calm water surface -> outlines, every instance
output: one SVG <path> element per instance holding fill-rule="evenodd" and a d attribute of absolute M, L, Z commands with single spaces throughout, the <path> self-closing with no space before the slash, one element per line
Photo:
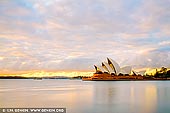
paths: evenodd
<path fill-rule="evenodd" d="M 0 80 L 0 107 L 56 107 L 54 108 L 60 107 L 64 107 L 67 109 L 67 113 L 170 113 L 170 81 L 96 81 L 92 81 L 70 80 L 53 80 L 55 79 L 50 80 L 44 79 L 46 80 L 31 80 Z"/>

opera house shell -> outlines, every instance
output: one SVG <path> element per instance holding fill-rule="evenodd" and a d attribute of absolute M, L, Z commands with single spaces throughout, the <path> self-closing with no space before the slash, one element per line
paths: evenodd
<path fill-rule="evenodd" d="M 96 72 L 92 75 L 94 76 L 89 77 L 85 77 L 81 79 L 84 80 L 142 80 L 143 78 L 144 77 L 140 75 L 140 76 L 135 74 L 134 71 L 132 71 L 132 67 L 130 66 L 120 67 L 117 62 L 116 62 L 113 60 L 109 58 L 107 58 L 107 62 L 102 62 L 100 66 L 98 66 L 94 65 Z M 133 72 L 133 76 L 129 74 L 132 74 L 130 73 Z"/>
<path fill-rule="evenodd" d="M 113 75 L 126 74 L 130 74 L 132 69 L 132 67 L 130 66 L 121 67 L 117 64 L 119 63 L 117 63 L 113 60 L 109 58 L 107 58 L 107 62 L 102 62 L 101 66 L 98 66 L 94 65 L 96 72 L 97 73 L 107 73 Z"/>

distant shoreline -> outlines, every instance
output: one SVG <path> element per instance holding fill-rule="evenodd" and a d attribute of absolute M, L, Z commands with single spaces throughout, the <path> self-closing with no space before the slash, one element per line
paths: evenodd
<path fill-rule="evenodd" d="M 36 79 L 36 80 L 40 79 L 38 80 L 43 79 L 82 79 L 79 77 L 66 77 L 62 76 L 52 77 L 29 77 L 15 76 L 0 76 L 0 79 Z"/>
<path fill-rule="evenodd" d="M 0 77 L 0 81 L 1 80 L 9 79 L 7 80 L 11 79 L 9 80 L 22 79 L 31 79 L 36 80 L 51 79 L 61 79 L 76 80 L 83 80 L 81 78 L 77 77 L 27 77 L 13 76 L 3 76 L 5 77 Z M 89 80 L 92 81 L 169 81 L 170 79 L 170 78 L 156 78 L 152 79 L 123 79 L 109 80 Z M 88 79 L 87 81 L 89 81 Z"/>
<path fill-rule="evenodd" d="M 52 78 L 48 77 L 50 78 L 45 77 L 41 78 L 43 77 L 14 77 L 8 76 L 6 77 L 0 77 L 0 79 L 70 79 L 68 77 L 58 78 Z"/>

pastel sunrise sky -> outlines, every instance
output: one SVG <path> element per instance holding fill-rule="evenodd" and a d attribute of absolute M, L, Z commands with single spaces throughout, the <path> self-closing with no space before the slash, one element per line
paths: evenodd
<path fill-rule="evenodd" d="M 93 70 L 93 64 L 99 64 L 108 57 L 114 59 L 121 66 L 130 65 L 134 68 L 159 68 L 163 66 L 170 67 L 170 0 L 0 0 L 0 72 L 5 73 L 13 71 L 15 72 L 36 70 L 57 71 L 66 71 L 71 70 L 84 71 Z"/>

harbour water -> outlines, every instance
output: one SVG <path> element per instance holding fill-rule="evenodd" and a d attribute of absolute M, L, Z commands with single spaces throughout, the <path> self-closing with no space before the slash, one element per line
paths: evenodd
<path fill-rule="evenodd" d="M 22 79 L 14 80 L 0 80 L 0 108 L 8 107 L 27 108 L 33 108 L 37 107 L 42 108 L 66 108 L 68 113 L 170 113 L 170 81 L 92 81 L 70 80 L 44 79 L 40 80 Z"/>

